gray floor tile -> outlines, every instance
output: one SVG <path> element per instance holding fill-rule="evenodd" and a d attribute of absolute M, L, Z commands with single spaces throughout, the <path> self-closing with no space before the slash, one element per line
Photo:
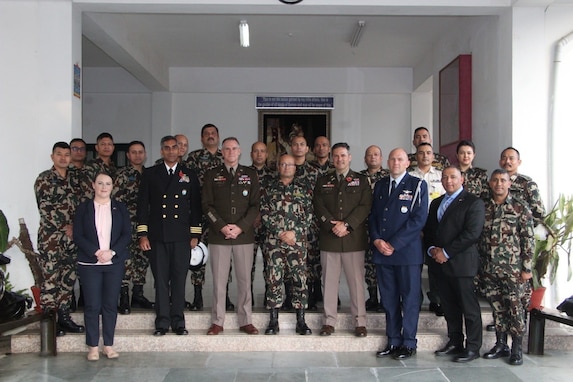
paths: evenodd
<path fill-rule="evenodd" d="M 333 353 L 329 352 L 314 353 L 310 352 L 276 352 L 274 355 L 272 365 L 273 368 L 287 368 L 298 367 L 302 368 L 317 367 L 337 367 L 336 358 Z"/>
<path fill-rule="evenodd" d="M 183 382 L 181 381 L 190 382 L 227 382 L 234 381 L 237 373 L 235 369 L 226 370 L 216 369 L 172 369 L 167 375 L 164 380 L 164 382 Z"/>
<path fill-rule="evenodd" d="M 288 368 L 286 369 L 270 369 L 250 370 L 240 369 L 237 373 L 235 382 L 303 382 L 307 381 L 307 374 L 306 369 L 298 369 Z"/>
<path fill-rule="evenodd" d="M 160 382 L 164 381 L 170 372 L 170 369 L 164 368 L 143 368 L 121 367 L 103 367 L 100 371 L 91 381 L 96 382 L 123 381 Z M 78 379 L 72 379 L 79 381 Z"/>
<path fill-rule="evenodd" d="M 514 374 L 507 368 L 503 367 L 489 367 L 483 366 L 477 367 L 473 365 L 463 368 L 441 368 L 442 371 L 447 378 L 451 381 L 475 382 L 492 381 L 515 382 L 523 380 Z M 530 381 L 535 379 L 529 379 Z"/>
<path fill-rule="evenodd" d="M 378 381 L 422 382 L 444 382 L 448 380 L 441 371 L 439 368 L 405 368 L 389 367 L 387 368 L 378 368 L 374 370 Z"/>
<path fill-rule="evenodd" d="M 237 369 L 247 369 L 272 368 L 273 353 L 269 352 L 253 352 L 231 353 L 226 353 L 212 353 L 207 362 L 207 367 L 210 368 Z"/>
<path fill-rule="evenodd" d="M 374 369 L 368 368 L 362 368 L 347 367 L 343 368 L 312 368 L 308 369 L 308 382 L 344 382 L 353 381 L 368 382 L 372 381 L 374 382 L 378 381 Z"/>

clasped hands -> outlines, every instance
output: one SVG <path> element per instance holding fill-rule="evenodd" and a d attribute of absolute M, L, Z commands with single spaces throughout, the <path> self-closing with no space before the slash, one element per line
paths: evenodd
<path fill-rule="evenodd" d="M 226 237 L 224 238 L 228 240 L 231 239 L 235 239 L 243 232 L 241 228 L 235 224 L 227 224 L 219 231 Z"/>
<path fill-rule="evenodd" d="M 392 255 L 394 251 L 394 247 L 388 242 L 381 239 L 375 239 L 373 243 L 377 250 L 381 253 L 386 256 L 390 256 Z"/>
<path fill-rule="evenodd" d="M 331 230 L 338 237 L 343 237 L 349 234 L 350 233 L 348 229 L 346 226 L 344 221 L 340 221 L 332 220 L 329 222 L 334 225 Z"/>
<path fill-rule="evenodd" d="M 296 243 L 296 239 L 295 232 L 293 231 L 281 231 L 278 236 L 281 241 L 290 246 L 294 246 Z"/>
<path fill-rule="evenodd" d="M 111 249 L 101 250 L 103 249 L 98 249 L 95 254 L 97 258 L 99 263 L 106 263 L 110 261 L 114 255 L 114 253 Z"/>
<path fill-rule="evenodd" d="M 432 260 L 433 258 L 436 263 L 442 264 L 448 261 L 448 259 L 445 255 L 442 248 L 438 247 L 434 247 L 429 250 L 429 252 L 432 256 Z"/>

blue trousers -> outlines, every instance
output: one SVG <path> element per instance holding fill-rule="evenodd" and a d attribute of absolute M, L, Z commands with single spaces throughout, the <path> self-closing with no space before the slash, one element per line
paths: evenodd
<path fill-rule="evenodd" d="M 416 348 L 417 344 L 416 337 L 420 307 L 421 273 L 421 269 L 420 264 L 412 265 L 384 265 L 376 264 L 379 289 L 386 315 L 386 332 L 388 339 L 388 345 L 399 346 L 405 346 L 411 348 Z"/>
<path fill-rule="evenodd" d="M 99 345 L 99 317 L 101 314 L 102 320 L 102 333 L 105 346 L 112 346 L 114 342 L 114 335 L 117 318 L 117 309 L 122 280 L 125 270 L 125 266 L 123 262 L 110 265 L 78 265 L 78 272 L 82 282 L 82 289 L 84 296 L 84 319 L 86 338 L 86 345 L 94 347 Z"/>

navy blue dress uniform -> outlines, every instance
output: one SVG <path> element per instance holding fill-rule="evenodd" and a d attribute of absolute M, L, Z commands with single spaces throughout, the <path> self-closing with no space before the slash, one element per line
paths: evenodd
<path fill-rule="evenodd" d="M 138 237 L 146 236 L 151 243 L 150 262 L 155 281 L 156 299 L 155 305 L 156 315 L 155 324 L 156 330 L 166 332 L 170 325 L 174 331 L 185 327 L 184 309 L 185 305 L 185 282 L 190 260 L 190 242 L 192 238 L 200 238 L 202 231 L 201 189 L 195 172 L 180 164 L 176 165 L 173 175 L 169 175 L 166 165 L 162 163 L 145 170 L 143 176 L 138 200 L 137 219 L 138 223 L 137 230 Z"/>
<path fill-rule="evenodd" d="M 372 207 L 368 223 L 371 243 L 380 238 L 394 247 L 394 252 L 389 256 L 380 253 L 376 247 L 373 248 L 373 260 L 377 268 L 377 278 L 383 306 L 386 312 L 386 332 L 390 350 L 405 348 L 415 351 L 417 343 L 416 336 L 420 306 L 421 270 L 423 259 L 421 232 L 427 219 L 428 205 L 427 186 L 423 180 L 405 173 L 390 195 L 390 187 L 391 177 L 385 177 L 375 184 Z"/>

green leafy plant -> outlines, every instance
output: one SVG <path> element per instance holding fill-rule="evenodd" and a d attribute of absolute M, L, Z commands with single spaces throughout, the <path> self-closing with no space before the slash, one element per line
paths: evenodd
<path fill-rule="evenodd" d="M 568 282 L 572 276 L 571 261 L 570 256 L 573 237 L 573 196 L 568 196 L 560 195 L 550 212 L 543 218 L 543 227 L 536 227 L 536 244 L 533 259 L 533 280 L 534 288 L 542 287 L 542 281 L 546 276 L 549 270 L 549 281 L 552 285 L 555 280 L 560 258 L 560 252 L 566 254 L 568 271 L 567 278 Z"/>

